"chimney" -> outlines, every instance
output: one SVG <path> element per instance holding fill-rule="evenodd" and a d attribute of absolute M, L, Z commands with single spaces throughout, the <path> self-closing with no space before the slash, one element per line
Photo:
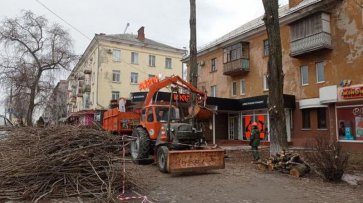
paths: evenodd
<path fill-rule="evenodd" d="M 137 39 L 141 41 L 144 41 L 145 40 L 144 27 L 145 26 L 143 26 L 139 28 L 138 33 Z"/>
<path fill-rule="evenodd" d="M 291 8 L 297 6 L 299 4 L 303 1 L 305 0 L 289 0 L 289 8 Z"/>

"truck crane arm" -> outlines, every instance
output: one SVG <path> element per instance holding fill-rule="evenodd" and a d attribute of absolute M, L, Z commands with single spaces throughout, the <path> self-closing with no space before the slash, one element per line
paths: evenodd
<path fill-rule="evenodd" d="M 149 87 L 149 91 L 145 100 L 144 105 L 145 106 L 149 105 L 151 102 L 156 92 L 165 87 L 172 84 L 186 89 L 189 89 L 190 91 L 195 93 L 202 97 L 203 101 L 204 99 L 205 101 L 207 96 L 206 93 L 199 90 L 189 83 L 184 80 L 178 76 L 174 76 L 166 78 L 165 79 L 153 84 Z"/>

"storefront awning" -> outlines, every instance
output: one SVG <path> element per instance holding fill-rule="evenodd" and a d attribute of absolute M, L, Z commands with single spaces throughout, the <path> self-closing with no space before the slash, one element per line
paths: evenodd
<path fill-rule="evenodd" d="M 299 101 L 299 109 L 317 108 L 325 108 L 329 106 L 327 105 L 321 104 L 320 102 L 320 98 L 313 98 L 311 99 L 304 99 Z"/>

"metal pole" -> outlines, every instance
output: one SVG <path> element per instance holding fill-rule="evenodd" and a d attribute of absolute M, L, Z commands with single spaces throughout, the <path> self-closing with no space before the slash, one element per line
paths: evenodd
<path fill-rule="evenodd" d="M 213 144 L 216 144 L 215 133 L 215 112 L 213 112 L 213 126 L 212 124 L 213 130 Z"/>

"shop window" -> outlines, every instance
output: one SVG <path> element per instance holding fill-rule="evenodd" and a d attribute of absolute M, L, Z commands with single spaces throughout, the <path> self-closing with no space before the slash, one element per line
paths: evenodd
<path fill-rule="evenodd" d="M 353 141 L 355 140 L 359 140 L 363 141 L 363 105 L 358 105 L 354 106 L 341 106 L 337 107 L 337 113 L 338 129 L 337 129 L 340 141 L 341 140 L 349 140 Z"/>
<path fill-rule="evenodd" d="M 327 129 L 327 123 L 326 112 L 326 108 L 318 108 L 317 111 L 317 119 L 318 129 Z"/>
<path fill-rule="evenodd" d="M 302 109 L 302 128 L 305 129 L 309 129 L 311 128 L 310 123 L 310 110 L 308 109 Z"/>

